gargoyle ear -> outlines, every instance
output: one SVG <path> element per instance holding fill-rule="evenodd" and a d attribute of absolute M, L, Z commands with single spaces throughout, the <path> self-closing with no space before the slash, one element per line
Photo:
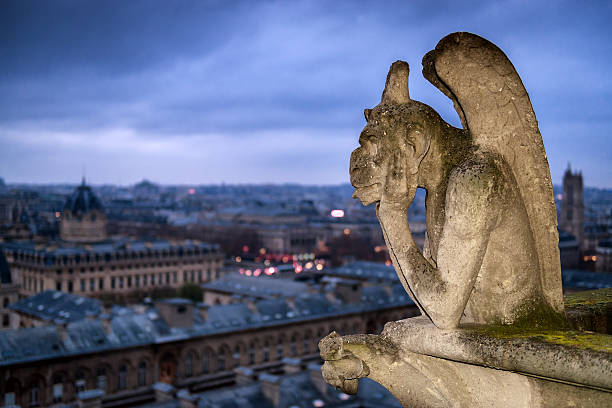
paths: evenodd
<path fill-rule="evenodd" d="M 407 163 L 408 171 L 413 175 L 418 172 L 420 164 L 430 148 L 430 137 L 426 133 L 419 130 L 413 130 L 410 132 L 407 153 Z"/>
<path fill-rule="evenodd" d="M 364 109 L 364 116 L 367 122 L 371 121 L 370 120 L 370 115 L 372 111 L 371 109 Z"/>
<path fill-rule="evenodd" d="M 410 100 L 408 84 L 409 72 L 409 66 L 407 62 L 399 60 L 391 65 L 386 81 L 385 88 L 382 95 L 381 102 L 383 104 L 404 104 L 409 102 Z"/>

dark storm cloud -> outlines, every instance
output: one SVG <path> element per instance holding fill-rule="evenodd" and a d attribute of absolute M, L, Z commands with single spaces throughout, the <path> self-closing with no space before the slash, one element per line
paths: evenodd
<path fill-rule="evenodd" d="M 129 182 L 145 177 L 164 182 L 274 181 L 346 182 L 346 161 L 363 123 L 362 110 L 378 103 L 387 68 L 395 59 L 407 59 L 411 66 L 411 95 L 437 109 L 448 122 L 459 124 L 450 102 L 420 76 L 420 59 L 444 34 L 464 30 L 483 35 L 506 51 L 525 82 L 539 120 L 556 182 L 568 161 L 583 169 L 587 184 L 612 186 L 612 171 L 608 162 L 612 148 L 608 137 L 612 129 L 610 63 L 610 6 L 604 3 L 536 2 L 354 2 L 102 1 L 4 1 L 0 15 L 0 173 L 10 181 L 56 181 L 77 179 L 84 164 L 94 181 Z"/>

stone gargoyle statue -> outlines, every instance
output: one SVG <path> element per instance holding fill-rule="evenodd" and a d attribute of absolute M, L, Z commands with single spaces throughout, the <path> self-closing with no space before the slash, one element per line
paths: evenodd
<path fill-rule="evenodd" d="M 392 262 L 403 286 L 423 316 L 386 324 L 381 335 L 363 334 L 340 337 L 335 331 L 318 343 L 324 363 L 322 370 L 326 381 L 347 393 L 356 393 L 359 378 L 368 377 L 386 386 L 405 406 L 544 406 L 532 402 L 544 392 L 566 392 L 557 387 L 515 374 L 514 370 L 544 377 L 552 373 L 565 381 L 574 381 L 556 356 L 541 364 L 539 350 L 530 343 L 509 346 L 507 341 L 489 341 L 476 332 L 482 328 L 541 329 L 552 330 L 566 327 L 562 290 L 556 213 L 549 167 L 532 105 L 520 77 L 506 55 L 492 43 L 476 35 L 463 32 L 447 35 L 423 59 L 423 76 L 452 100 L 462 123 L 461 130 L 445 122 L 431 107 L 410 98 L 408 86 L 409 65 L 401 60 L 391 65 L 380 104 L 364 111 L 367 123 L 359 137 L 359 146 L 350 157 L 350 180 L 355 189 L 354 196 L 365 205 L 374 204 Z M 422 253 L 416 245 L 409 227 L 407 212 L 419 187 L 426 190 L 426 237 Z M 526 400 L 520 403 L 514 396 L 518 393 Z"/>
<path fill-rule="evenodd" d="M 527 93 L 514 67 L 504 53 L 489 41 L 471 33 L 454 33 L 444 38 L 423 58 L 423 75 L 453 101 L 464 129 L 449 126 L 430 106 L 410 99 L 408 87 L 409 64 L 399 60 L 391 65 L 380 105 L 365 111 L 366 124 L 359 138 L 360 147 L 351 154 L 350 177 L 357 198 L 365 205 L 376 203 L 376 210 L 393 264 L 403 286 L 422 313 L 440 329 L 453 329 L 461 323 L 512 325 L 525 323 L 548 324 L 562 320 L 563 308 L 556 213 L 549 167 L 535 115 Z M 426 238 L 422 254 L 414 243 L 406 214 L 418 186 L 426 190 Z"/>

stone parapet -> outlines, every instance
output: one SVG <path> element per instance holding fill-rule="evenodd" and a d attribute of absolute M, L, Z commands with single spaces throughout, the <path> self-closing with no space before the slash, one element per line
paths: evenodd
<path fill-rule="evenodd" d="M 382 384 L 406 407 L 598 407 L 612 405 L 612 368 L 611 335 L 570 331 L 562 332 L 495 332 L 489 327 L 485 329 L 473 329 L 439 330 L 424 317 L 417 317 L 387 324 L 381 335 L 352 335 L 341 337 L 334 332 L 320 342 L 321 357 L 326 361 L 321 370 L 327 382 L 349 394 L 357 393 L 358 379 L 367 377 Z"/>

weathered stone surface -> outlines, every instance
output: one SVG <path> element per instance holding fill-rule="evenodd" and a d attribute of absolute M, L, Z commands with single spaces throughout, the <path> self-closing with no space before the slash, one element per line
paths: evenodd
<path fill-rule="evenodd" d="M 464 126 L 462 130 L 450 126 L 429 106 L 410 99 L 408 89 L 408 64 L 399 60 L 391 66 L 380 105 L 365 111 L 367 122 L 359 138 L 360 147 L 351 154 L 350 173 L 356 196 L 366 205 L 376 202 L 377 213 L 394 266 L 405 289 L 422 311 L 438 328 L 457 328 L 460 323 L 560 326 L 564 325 L 556 215 L 549 169 L 542 141 L 528 96 L 516 71 L 503 52 L 493 44 L 473 34 L 455 33 L 444 38 L 423 60 L 425 77 L 453 99 Z M 405 214 L 414 197 L 417 186 L 427 190 L 426 206 L 427 232 L 423 253 L 415 246 Z"/>
<path fill-rule="evenodd" d="M 612 355 L 603 344 L 610 348 L 610 335 L 595 334 L 603 341 L 582 341 L 582 348 L 556 342 L 554 333 L 502 333 L 497 335 L 477 329 L 439 330 L 424 316 L 387 324 L 381 335 L 352 335 L 341 337 L 333 333 L 320 342 L 321 355 L 325 361 L 322 371 L 326 381 L 348 393 L 356 393 L 358 378 L 369 377 L 386 387 L 405 407 L 599 407 L 612 405 Z"/>
<path fill-rule="evenodd" d="M 567 382 L 612 390 L 612 336 L 602 334 L 568 331 L 514 329 L 501 327 L 482 327 L 473 329 L 439 330 L 424 316 L 400 321 L 387 323 L 381 336 L 389 339 L 401 350 L 450 360 L 537 376 Z"/>

